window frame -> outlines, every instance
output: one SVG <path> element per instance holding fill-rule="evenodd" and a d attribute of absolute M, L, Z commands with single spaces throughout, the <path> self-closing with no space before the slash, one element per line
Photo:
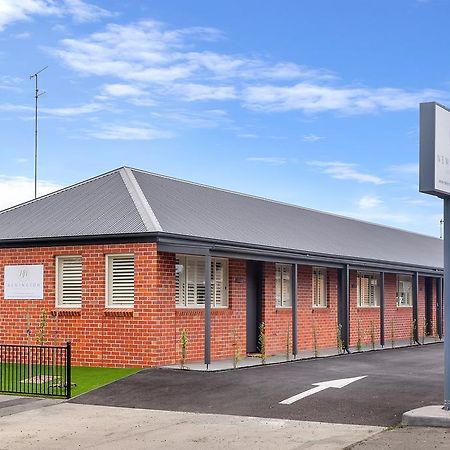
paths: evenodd
<path fill-rule="evenodd" d="M 327 268 L 323 267 L 313 267 L 312 270 L 312 307 L 315 309 L 324 309 L 328 308 L 328 272 Z M 323 288 L 324 296 L 324 304 L 316 304 L 316 292 L 315 290 L 316 282 L 315 283 L 316 272 L 322 272 L 324 285 Z"/>
<path fill-rule="evenodd" d="M 380 274 L 376 272 L 362 271 L 357 271 L 357 308 L 380 308 Z M 361 294 L 360 279 L 363 277 L 369 277 L 369 287 L 372 279 L 376 279 L 377 283 L 374 295 L 374 300 L 376 300 L 376 304 L 370 305 L 372 304 L 363 304 L 362 301 Z"/>
<path fill-rule="evenodd" d="M 396 304 L 397 308 L 412 308 L 413 298 L 413 279 L 412 275 L 403 275 L 397 274 L 396 281 Z M 406 282 L 404 281 L 406 281 L 410 283 L 410 295 L 408 304 L 400 304 L 399 301 L 399 291 L 400 293 L 399 287 L 400 281 Z M 401 280 L 401 278 L 408 278 L 408 280 Z"/>
<path fill-rule="evenodd" d="M 292 286 L 292 264 L 276 263 L 275 266 L 275 307 L 278 309 L 288 309 L 292 308 L 292 297 L 293 293 Z M 283 268 L 287 268 L 289 272 L 289 283 L 288 287 L 289 295 L 289 302 L 284 303 L 283 296 Z M 278 290 L 277 286 L 278 280 L 277 273 L 279 269 L 281 271 L 280 276 L 280 296 L 278 299 Z"/>
<path fill-rule="evenodd" d="M 61 309 L 78 309 L 82 307 L 83 287 L 82 283 L 83 281 L 83 259 L 82 255 L 57 255 L 55 258 L 55 307 Z M 64 303 L 61 296 L 62 290 L 62 276 L 61 265 L 62 261 L 71 259 L 79 259 L 81 263 L 81 298 L 79 303 Z"/>
<path fill-rule="evenodd" d="M 211 309 L 225 309 L 223 310 L 229 309 L 229 259 L 220 257 L 211 257 Z M 179 264 L 184 267 L 184 303 L 181 298 L 178 302 L 177 299 L 177 288 L 175 294 L 175 308 L 180 310 L 193 309 L 199 309 L 203 310 L 205 307 L 205 302 L 199 304 L 197 297 L 193 305 L 188 303 L 188 284 L 186 279 L 186 275 L 188 270 L 189 260 L 201 260 L 204 266 L 205 262 L 205 256 L 200 255 L 176 254 L 175 271 L 175 284 L 176 282 L 176 266 Z M 223 263 L 223 269 L 222 288 L 224 296 L 224 304 L 217 304 L 216 287 L 216 281 L 215 272 L 216 268 L 215 264 L 218 260 Z M 205 286 L 206 281 L 203 275 L 203 286 Z M 181 290 L 181 280 L 179 289 Z M 176 261 L 184 261 L 179 263 Z"/>
<path fill-rule="evenodd" d="M 135 276 L 136 272 L 135 261 L 135 255 L 132 253 L 113 253 L 109 254 L 105 254 L 105 307 L 108 309 L 134 309 L 135 293 Z M 133 301 L 124 303 L 113 303 L 110 298 L 111 288 L 110 281 L 112 284 L 112 262 L 110 263 L 114 258 L 126 258 L 131 256 L 133 259 Z"/>

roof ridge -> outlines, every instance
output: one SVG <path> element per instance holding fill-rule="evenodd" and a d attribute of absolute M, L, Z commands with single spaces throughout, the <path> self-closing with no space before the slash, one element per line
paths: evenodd
<path fill-rule="evenodd" d="M 122 167 L 119 171 L 120 174 L 128 192 L 148 232 L 155 231 L 163 231 L 161 226 L 157 218 L 145 196 L 141 188 L 132 171 L 129 167 Z"/>
<path fill-rule="evenodd" d="M 112 170 L 96 176 L 87 179 L 65 187 L 49 193 L 21 203 L 12 206 L 0 211 L 0 215 L 13 210 L 39 201 L 69 190 L 83 185 L 99 179 L 113 174 L 114 173 L 119 172 L 122 168 L 117 168 Z"/>
<path fill-rule="evenodd" d="M 265 197 L 255 195 L 209 185 L 166 175 L 164 175 L 141 169 L 127 167 L 130 171 L 135 171 L 154 176 L 193 185 L 198 186 L 245 197 L 269 202 L 277 204 L 291 207 L 316 213 L 362 223 L 410 234 L 429 238 L 439 240 L 437 237 L 404 229 L 397 227 L 376 223 L 339 214 L 306 207 Z"/>

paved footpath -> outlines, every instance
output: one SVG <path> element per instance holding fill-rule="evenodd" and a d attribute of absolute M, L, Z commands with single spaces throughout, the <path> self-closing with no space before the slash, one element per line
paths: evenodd
<path fill-rule="evenodd" d="M 309 422 L 288 420 L 161 411 L 61 403 L 54 405 L 23 412 L 0 418 L 0 449 L 10 450 L 19 449 L 104 449 L 184 449 L 266 449 L 341 449 L 382 431 L 380 427 Z"/>
<path fill-rule="evenodd" d="M 450 447 L 450 430 L 439 428 L 406 427 L 386 431 L 382 433 L 377 434 L 366 440 L 348 447 L 353 450 L 382 450 L 386 449 L 413 450 L 444 449 L 448 450 Z"/>

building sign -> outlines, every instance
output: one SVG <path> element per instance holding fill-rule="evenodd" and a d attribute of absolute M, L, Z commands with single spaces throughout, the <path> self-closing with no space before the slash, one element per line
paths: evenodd
<path fill-rule="evenodd" d="M 450 110 L 440 104 L 433 102 L 420 104 L 420 164 L 419 187 L 420 192 L 426 193 L 440 197 L 445 197 L 450 196 Z"/>
<path fill-rule="evenodd" d="M 43 265 L 11 265 L 4 267 L 4 299 L 43 299 Z"/>

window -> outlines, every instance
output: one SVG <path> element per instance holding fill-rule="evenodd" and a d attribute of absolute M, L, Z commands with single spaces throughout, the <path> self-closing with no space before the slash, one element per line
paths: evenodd
<path fill-rule="evenodd" d="M 276 264 L 276 307 L 291 307 L 292 303 L 292 291 L 291 274 L 292 266 L 288 264 Z"/>
<path fill-rule="evenodd" d="M 412 306 L 412 277 L 408 276 L 398 275 L 397 278 L 397 307 L 408 306 Z"/>
<path fill-rule="evenodd" d="M 61 256 L 56 258 L 56 306 L 73 307 L 80 307 L 82 300 L 82 258 L 79 256 Z"/>
<path fill-rule="evenodd" d="M 375 307 L 379 306 L 380 291 L 379 288 L 379 275 L 375 273 L 358 273 L 357 280 L 357 289 L 358 307 Z"/>
<path fill-rule="evenodd" d="M 175 275 L 176 281 L 176 307 L 204 308 L 205 303 L 205 258 L 201 256 L 195 256 L 177 255 Z M 220 258 L 211 258 L 211 306 L 214 308 L 228 307 L 228 260 Z"/>
<path fill-rule="evenodd" d="M 132 307 L 134 302 L 134 256 L 127 254 L 119 254 L 117 255 L 107 255 L 106 259 L 107 263 L 106 280 L 107 280 L 106 299 L 107 306 L 112 307 Z"/>
<path fill-rule="evenodd" d="M 322 268 L 313 268 L 313 307 L 327 307 L 327 273 L 326 269 Z"/>

